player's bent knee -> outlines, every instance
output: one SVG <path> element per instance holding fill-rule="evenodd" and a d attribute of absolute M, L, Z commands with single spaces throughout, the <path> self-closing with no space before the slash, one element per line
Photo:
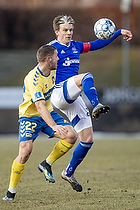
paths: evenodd
<path fill-rule="evenodd" d="M 69 143 L 74 144 L 76 141 L 78 137 L 77 133 L 76 132 L 72 126 L 67 126 L 68 132 L 67 136 L 66 137 L 68 140 L 69 138 Z"/>

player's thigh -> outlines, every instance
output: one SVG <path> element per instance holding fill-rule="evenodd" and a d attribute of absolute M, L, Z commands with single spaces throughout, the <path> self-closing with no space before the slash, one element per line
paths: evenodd
<path fill-rule="evenodd" d="M 74 77 L 72 77 L 65 81 L 66 82 L 61 83 L 55 87 L 52 93 L 51 98 L 51 102 L 53 106 L 59 109 L 67 109 L 77 98 L 81 93 L 82 91 L 75 83 Z"/>
<path fill-rule="evenodd" d="M 51 102 L 53 106 L 54 107 L 58 109 L 65 108 L 66 108 L 67 104 L 67 103 L 64 97 L 63 90 L 63 84 L 61 87 L 55 88 L 54 89 L 51 96 Z"/>
<path fill-rule="evenodd" d="M 81 97 L 80 95 L 65 111 L 65 109 L 61 110 L 68 118 L 73 126 L 77 133 L 86 128 L 92 127 L 92 123 L 89 111 Z"/>
<path fill-rule="evenodd" d="M 73 100 L 77 99 L 77 97 L 81 94 L 82 90 L 81 81 L 82 76 L 81 75 L 77 75 L 68 79 L 66 85 L 65 82 L 63 88 L 63 92 L 65 95 L 65 99 L 67 100 L 71 99 L 69 100 Z"/>

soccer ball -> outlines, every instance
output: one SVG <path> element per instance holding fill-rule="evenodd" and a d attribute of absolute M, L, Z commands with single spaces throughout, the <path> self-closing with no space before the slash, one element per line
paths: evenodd
<path fill-rule="evenodd" d="M 106 18 L 102 18 L 100 19 L 95 23 L 94 28 L 94 32 L 97 38 L 100 39 L 105 40 L 109 39 L 114 35 L 115 31 L 115 25 L 110 19 Z"/>

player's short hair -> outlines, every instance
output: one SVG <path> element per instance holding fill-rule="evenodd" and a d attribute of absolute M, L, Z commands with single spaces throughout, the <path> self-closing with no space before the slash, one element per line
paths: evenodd
<path fill-rule="evenodd" d="M 60 23 L 61 24 L 63 24 L 68 23 L 73 25 L 73 28 L 75 23 L 75 22 L 73 18 L 69 15 L 58 15 L 58 16 L 54 18 L 53 23 L 53 28 L 55 32 L 55 30 L 59 30 Z"/>
<path fill-rule="evenodd" d="M 38 63 L 39 62 L 44 62 L 45 60 L 48 56 L 51 56 L 55 53 L 53 52 L 57 49 L 53 46 L 51 45 L 44 45 L 42 46 L 38 49 L 36 56 L 37 58 Z"/>

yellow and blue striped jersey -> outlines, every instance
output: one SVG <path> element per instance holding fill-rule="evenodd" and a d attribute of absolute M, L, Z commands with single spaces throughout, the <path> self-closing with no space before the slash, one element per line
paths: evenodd
<path fill-rule="evenodd" d="M 35 103 L 37 101 L 41 99 L 43 99 L 45 100 L 45 104 L 50 113 L 52 110 L 53 112 L 53 108 L 50 101 L 51 94 L 55 83 L 56 71 L 57 70 L 52 70 L 48 76 L 43 75 L 43 74 L 37 65 L 35 68 L 28 73 L 24 80 L 23 95 L 23 100 L 22 104 L 19 105 L 19 117 L 29 117 L 40 116 L 36 108 Z"/>

